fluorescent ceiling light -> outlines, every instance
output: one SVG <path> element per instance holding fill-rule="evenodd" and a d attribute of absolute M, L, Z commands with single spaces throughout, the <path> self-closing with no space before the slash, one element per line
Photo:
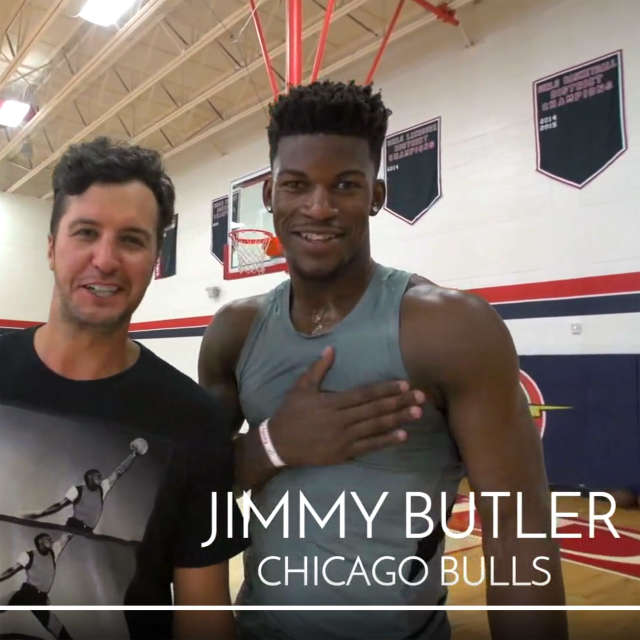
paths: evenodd
<path fill-rule="evenodd" d="M 30 104 L 14 100 L 3 100 L 0 106 L 0 125 L 11 127 L 15 127 L 22 123 L 31 108 Z"/>
<path fill-rule="evenodd" d="M 135 4 L 136 0 L 87 0 L 78 16 L 88 21 L 103 27 L 109 26 L 115 24 L 119 18 Z"/>

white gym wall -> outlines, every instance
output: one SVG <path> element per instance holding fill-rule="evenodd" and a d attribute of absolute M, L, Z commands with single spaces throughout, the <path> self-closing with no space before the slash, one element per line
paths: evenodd
<path fill-rule="evenodd" d="M 637 25 L 640 20 L 640 4 L 633 0 L 618 0 L 605 6 L 598 0 L 532 1 L 486 0 L 459 10 L 459 17 L 474 45 L 466 49 L 461 34 L 447 25 L 433 24 L 389 46 L 375 80 L 391 110 L 390 133 L 437 116 L 442 116 L 442 199 L 412 227 L 383 211 L 371 223 L 373 256 L 380 262 L 420 273 L 444 285 L 465 289 L 640 271 L 640 180 L 640 154 L 634 144 L 634 122 L 640 110 L 640 51 L 637 46 Z M 180 221 L 177 252 L 178 276 L 154 283 L 134 319 L 140 321 L 214 314 L 220 305 L 239 297 L 265 292 L 286 276 L 279 274 L 223 282 L 222 268 L 210 255 L 210 200 L 228 192 L 230 180 L 268 165 L 264 116 L 247 120 L 240 140 L 238 134 L 215 136 L 167 162 L 177 188 Z M 536 173 L 532 91 L 533 80 L 618 49 L 623 49 L 625 102 L 629 148 L 611 167 L 580 191 Z M 640 353 L 640 314 L 617 314 L 608 316 L 561 317 L 507 321 L 520 354 Z M 194 377 L 200 337 L 147 340 L 147 345 Z M 363 78 L 371 61 L 368 56 L 347 75 L 341 70 L 335 79 Z M 214 285 L 222 289 L 218 301 L 209 300 L 204 288 Z M 571 334 L 571 323 L 582 324 L 580 335 Z"/>
<path fill-rule="evenodd" d="M 371 222 L 373 254 L 377 261 L 420 273 L 441 284 L 466 289 L 640 271 L 640 160 L 634 125 L 640 113 L 640 51 L 637 45 L 640 4 L 635 0 L 619 0 L 604 4 L 599 0 L 486 0 L 459 9 L 461 22 L 474 45 L 468 49 L 458 29 L 436 22 L 388 46 L 375 80 L 392 112 L 390 133 L 438 116 L 442 118 L 442 199 L 412 227 L 383 211 Z M 134 319 L 134 323 L 213 315 L 227 301 L 268 290 L 287 276 L 276 274 L 233 281 L 222 280 L 222 267 L 210 254 L 211 199 L 228 193 L 230 181 L 268 165 L 265 116 L 262 112 L 168 160 L 167 165 L 176 185 L 179 217 L 176 276 L 153 282 Z M 581 191 L 536 173 L 532 81 L 618 49 L 623 50 L 625 105 L 629 149 L 609 168 Z M 48 308 L 51 281 L 45 258 L 47 226 L 51 202 L 0 194 L 0 265 L 3 275 L 0 318 L 44 321 Z M 508 323 L 520 354 L 640 353 L 640 313 L 514 320 Z M 194 378 L 201 337 L 173 337 L 143 340 L 151 349 Z M 373 54 L 331 76 L 335 79 L 364 79 Z M 206 287 L 219 286 L 222 294 L 216 301 L 207 296 Z M 581 323 L 581 333 L 573 335 L 570 327 Z M 315 42 L 308 42 L 306 51 L 310 55 Z"/>
<path fill-rule="evenodd" d="M 0 297 L 0 318 L 24 321 L 44 321 L 48 314 L 53 279 L 48 267 L 47 256 L 47 240 L 51 203 L 39 199 L 0 192 L 0 272 L 1 276 Z"/>

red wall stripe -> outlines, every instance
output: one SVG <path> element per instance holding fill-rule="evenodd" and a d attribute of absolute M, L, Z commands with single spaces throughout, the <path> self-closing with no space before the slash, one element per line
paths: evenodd
<path fill-rule="evenodd" d="M 9 328 L 25 329 L 43 323 L 35 321 L 30 321 L 10 320 L 0 319 L 0 328 L 10 329 Z"/>
<path fill-rule="evenodd" d="M 630 273 L 616 274 L 510 285 L 496 286 L 469 290 L 492 303 L 522 302 L 530 300 L 551 299 L 640 292 L 640 271 Z M 130 331 L 146 331 L 150 330 L 195 327 L 203 327 L 209 324 L 213 315 L 200 316 L 131 323 Z M 40 323 L 33 321 L 5 320 L 0 318 L 0 328 L 26 328 Z"/>
<path fill-rule="evenodd" d="M 134 331 L 175 328 L 200 327 L 208 325 L 213 317 L 212 315 L 202 316 L 162 320 L 132 323 L 129 330 Z"/>
<path fill-rule="evenodd" d="M 473 289 L 470 291 L 493 303 L 516 302 L 539 299 L 560 298 L 640 292 L 640 272 L 557 280 L 542 282 L 500 286 Z"/>

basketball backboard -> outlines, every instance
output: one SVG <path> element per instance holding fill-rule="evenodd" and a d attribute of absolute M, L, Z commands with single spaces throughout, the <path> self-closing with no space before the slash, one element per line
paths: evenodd
<path fill-rule="evenodd" d="M 230 187 L 229 202 L 233 202 L 228 228 L 229 232 L 239 229 L 247 229 L 262 230 L 274 234 L 274 229 L 272 215 L 263 204 L 262 195 L 263 184 L 270 174 L 270 169 L 266 168 L 232 181 Z M 269 257 L 258 249 L 247 264 L 247 258 L 239 255 L 237 248 L 228 236 L 224 254 L 224 279 L 235 279 L 287 270 L 285 257 Z"/>

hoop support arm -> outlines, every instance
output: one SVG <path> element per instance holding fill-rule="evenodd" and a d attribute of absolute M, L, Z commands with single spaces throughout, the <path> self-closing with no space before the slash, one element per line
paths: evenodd
<path fill-rule="evenodd" d="M 329 28 L 335 4 L 335 0 L 329 0 L 326 7 L 323 25 L 319 38 L 312 72 L 310 80 L 311 83 L 316 81 L 322 64 Z"/>
<path fill-rule="evenodd" d="M 302 0 L 288 0 L 287 9 L 288 38 L 287 55 L 287 86 L 296 86 L 300 84 L 302 80 Z"/>
<path fill-rule="evenodd" d="M 446 2 L 436 6 L 425 0 L 412 0 L 417 4 L 421 6 L 425 9 L 435 14 L 439 20 L 454 26 L 459 26 L 459 22 L 455 17 L 455 10 L 449 9 Z"/>
<path fill-rule="evenodd" d="M 265 66 L 273 94 L 274 100 L 279 96 L 279 89 L 265 40 L 262 24 L 256 7 L 255 0 L 249 0 L 251 7 L 251 13 L 258 38 Z"/>
<path fill-rule="evenodd" d="M 364 84 L 367 85 L 371 84 L 375 73 L 385 50 L 387 46 L 388 42 L 399 16 L 405 0 L 399 0 L 398 4 L 395 10 L 391 20 L 372 65 L 368 73 Z"/>

